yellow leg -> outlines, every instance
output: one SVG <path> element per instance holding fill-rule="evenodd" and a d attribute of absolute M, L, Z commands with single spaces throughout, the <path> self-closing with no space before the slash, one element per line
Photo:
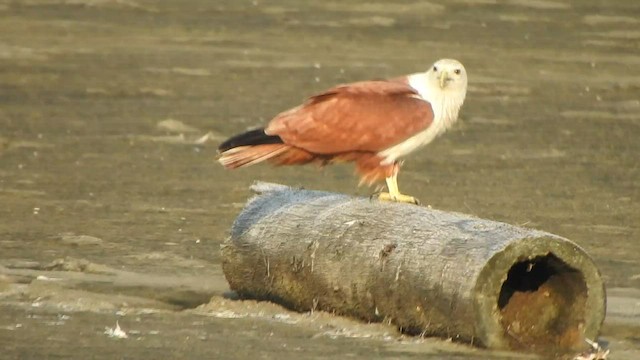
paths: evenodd
<path fill-rule="evenodd" d="M 389 192 L 383 192 L 378 195 L 378 199 L 382 201 L 388 201 L 410 203 L 419 205 L 419 200 L 411 196 L 405 195 L 400 193 L 398 188 L 397 179 L 397 172 L 391 176 L 385 179 L 386 181 Z"/>

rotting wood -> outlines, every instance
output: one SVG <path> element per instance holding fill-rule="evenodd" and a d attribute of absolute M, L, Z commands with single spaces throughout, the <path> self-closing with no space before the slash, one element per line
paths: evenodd
<path fill-rule="evenodd" d="M 323 310 L 356 317 L 368 321 L 389 321 L 408 333 L 449 338 L 492 348 L 525 348 L 540 351 L 582 348 L 585 338 L 596 338 L 605 315 L 605 293 L 602 279 L 591 258 L 575 243 L 556 235 L 456 213 L 403 204 L 390 203 L 333 193 L 295 189 L 276 184 L 258 183 L 251 187 L 258 195 L 250 200 L 233 225 L 230 237 L 223 246 L 223 270 L 231 288 L 243 297 L 275 301 L 299 311 Z"/>

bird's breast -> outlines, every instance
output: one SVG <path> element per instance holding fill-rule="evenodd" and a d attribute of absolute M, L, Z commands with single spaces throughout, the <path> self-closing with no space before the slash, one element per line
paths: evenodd
<path fill-rule="evenodd" d="M 419 148 L 428 144 L 432 141 L 446 129 L 444 119 L 434 118 L 434 120 L 427 128 L 412 136 L 402 142 L 384 150 L 377 154 L 384 159 L 381 164 L 385 165 L 393 163 L 398 159 L 407 155 Z"/>

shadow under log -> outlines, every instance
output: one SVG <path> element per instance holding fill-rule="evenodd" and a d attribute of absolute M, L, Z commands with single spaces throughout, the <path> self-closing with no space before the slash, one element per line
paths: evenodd
<path fill-rule="evenodd" d="M 585 338 L 595 339 L 605 316 L 605 290 L 599 272 L 591 258 L 575 243 L 556 235 L 465 215 L 410 205 L 382 202 L 339 194 L 295 189 L 275 184 L 259 183 L 251 187 L 258 195 L 250 200 L 233 225 L 230 237 L 223 246 L 223 270 L 231 288 L 242 297 L 275 301 L 298 311 L 317 309 L 355 317 L 368 321 L 390 321 L 406 333 L 449 338 L 491 348 L 522 349 L 546 352 L 583 348 Z"/>

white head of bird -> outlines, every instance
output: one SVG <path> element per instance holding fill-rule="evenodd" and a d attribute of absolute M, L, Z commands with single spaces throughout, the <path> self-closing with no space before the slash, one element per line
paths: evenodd
<path fill-rule="evenodd" d="M 433 64 L 427 72 L 413 74 L 408 77 L 410 86 L 417 90 L 422 98 L 431 104 L 434 114 L 434 124 L 437 129 L 436 133 L 440 133 L 450 127 L 457 119 L 458 113 L 465 99 L 467 87 L 467 73 L 465 68 L 459 61 L 452 59 L 440 59 Z"/>
<path fill-rule="evenodd" d="M 467 74 L 465 68 L 459 61 L 451 59 L 441 59 L 434 63 L 431 68 L 427 72 L 427 80 L 430 88 L 438 88 L 443 92 L 452 95 L 459 94 L 466 95 L 467 83 Z"/>
<path fill-rule="evenodd" d="M 459 109 L 465 99 L 467 87 L 467 73 L 465 68 L 459 61 L 452 59 L 440 59 L 433 64 L 426 72 L 409 75 L 408 81 L 411 86 L 418 91 L 421 97 L 430 103 L 435 107 L 445 106 Z M 442 103 L 446 100 L 446 104 Z"/>

